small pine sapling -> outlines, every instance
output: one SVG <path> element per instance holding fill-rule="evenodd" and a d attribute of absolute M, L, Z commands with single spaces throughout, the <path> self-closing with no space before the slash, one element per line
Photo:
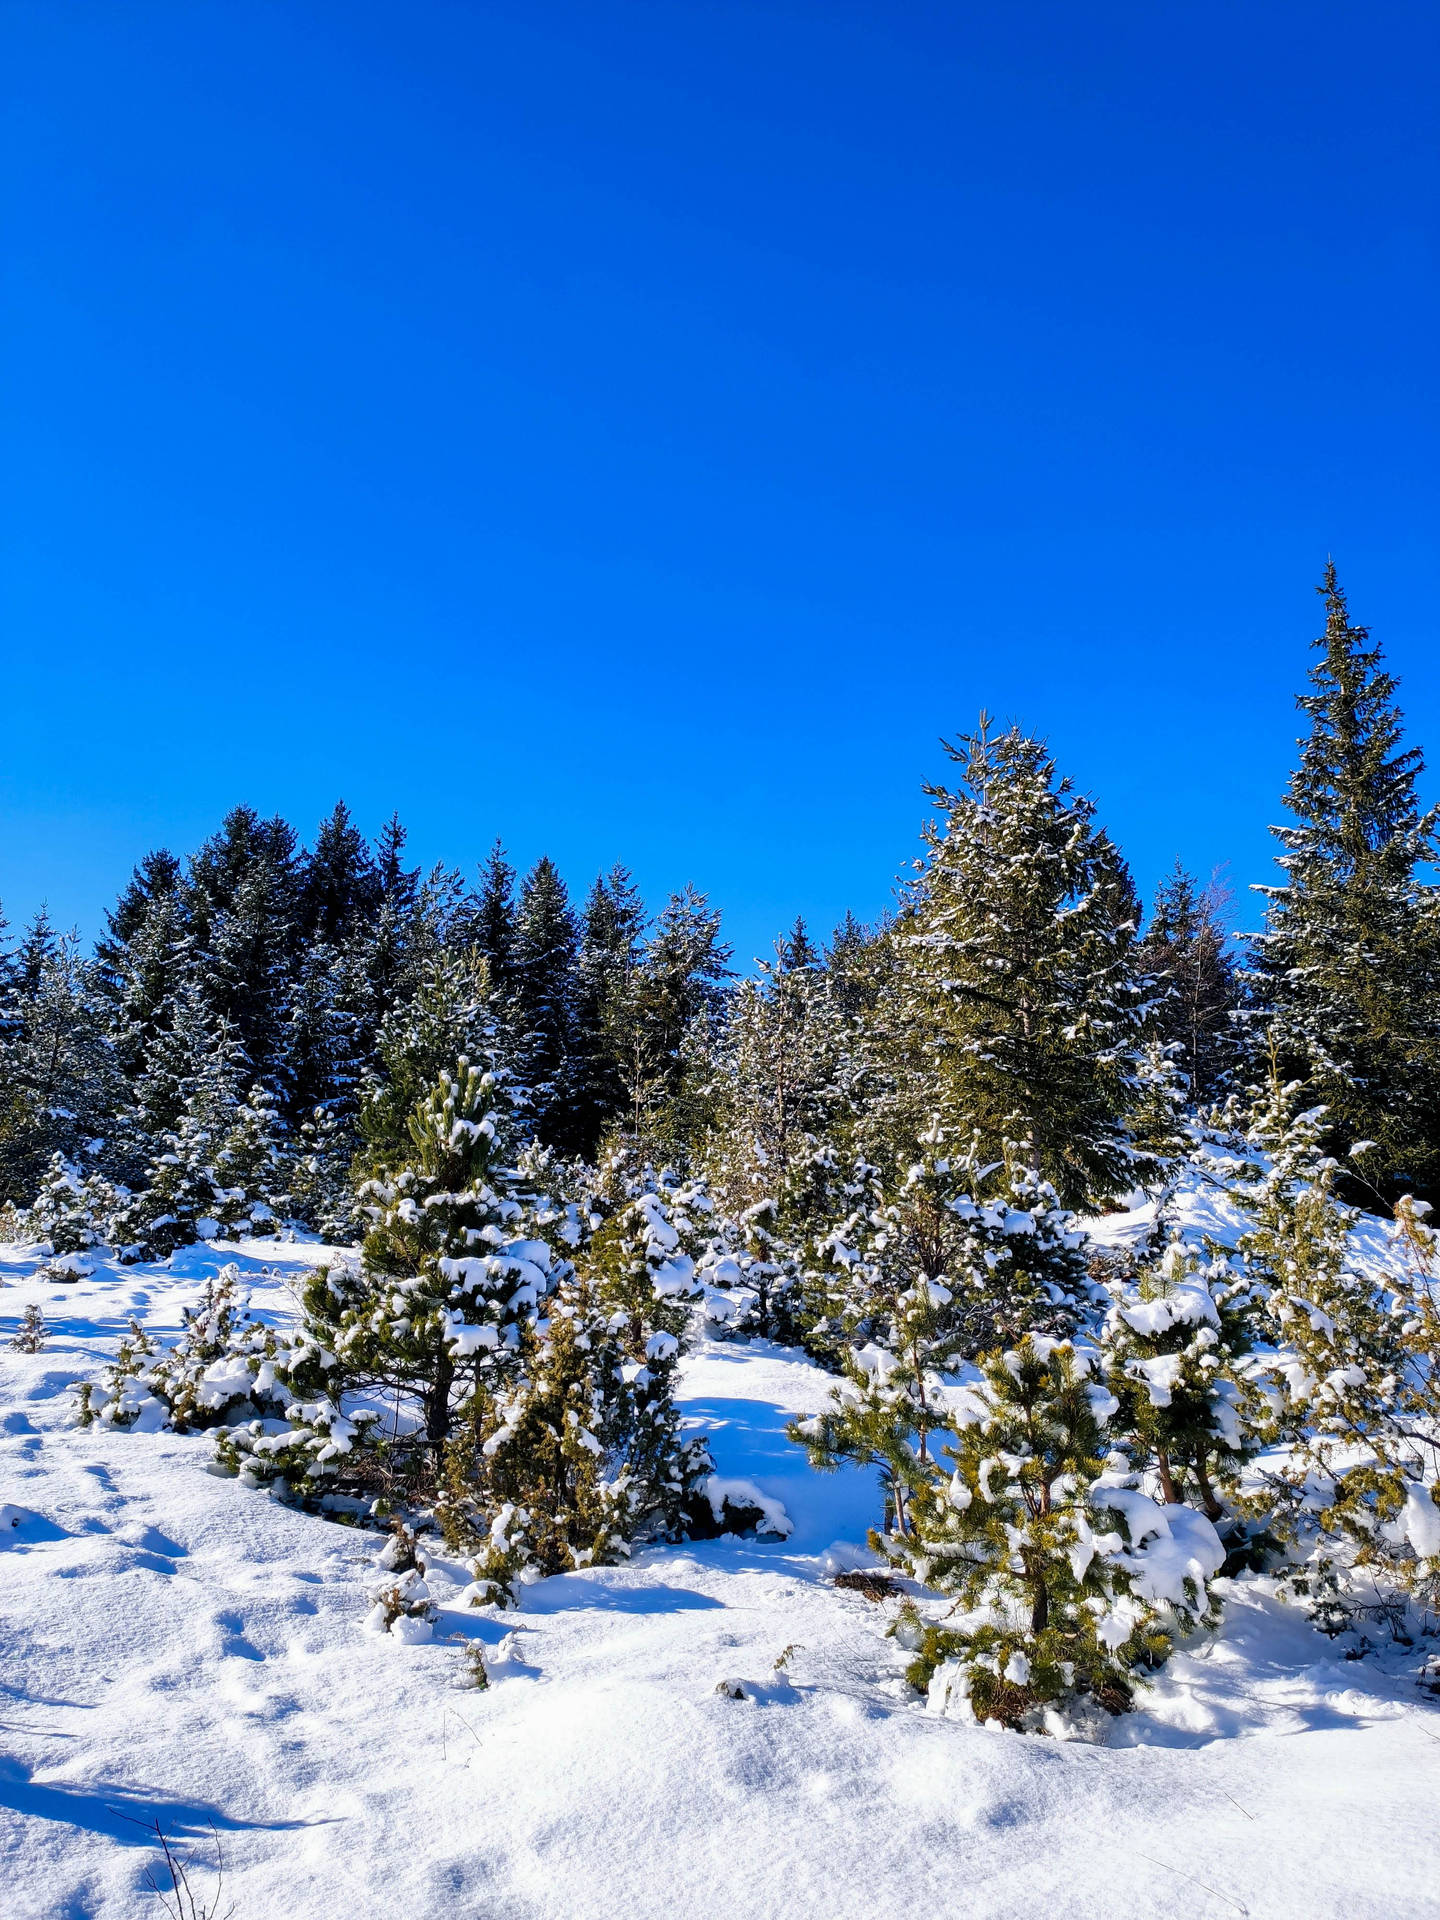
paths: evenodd
<path fill-rule="evenodd" d="M 43 1350 L 48 1336 L 48 1329 L 39 1304 L 31 1301 L 26 1307 L 17 1329 L 9 1344 L 14 1350 L 35 1355 Z"/>
<path fill-rule="evenodd" d="M 1262 1407 L 1242 1363 L 1252 1344 L 1249 1327 L 1255 1289 L 1220 1256 L 1206 1263 L 1175 1237 L 1130 1286 L 1117 1281 L 1101 1339 L 1108 1385 L 1119 1404 L 1111 1430 L 1126 1437 L 1134 1461 L 1153 1468 L 1165 1504 L 1193 1503 L 1217 1526 L 1227 1519 L 1220 1493 L 1235 1490 L 1241 1468 L 1256 1452 Z"/>

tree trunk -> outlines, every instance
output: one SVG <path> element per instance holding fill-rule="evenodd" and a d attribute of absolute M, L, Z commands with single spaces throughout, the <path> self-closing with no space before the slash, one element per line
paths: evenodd
<path fill-rule="evenodd" d="M 425 1395 L 426 1441 L 437 1453 L 448 1438 L 450 1421 L 449 1400 L 455 1374 L 454 1363 L 448 1348 L 442 1346 L 437 1359 L 434 1381 Z"/>
<path fill-rule="evenodd" d="M 1215 1492 L 1209 1478 L 1203 1453 L 1197 1453 L 1194 1463 L 1197 1484 L 1201 1495 L 1202 1509 L 1209 1520 L 1214 1523 L 1224 1517 L 1224 1509 Z"/>
<path fill-rule="evenodd" d="M 1049 1609 L 1048 1593 L 1043 1583 L 1037 1580 L 1034 1584 L 1034 1598 L 1032 1606 L 1031 1623 L 1031 1633 L 1037 1636 L 1047 1629 Z"/>

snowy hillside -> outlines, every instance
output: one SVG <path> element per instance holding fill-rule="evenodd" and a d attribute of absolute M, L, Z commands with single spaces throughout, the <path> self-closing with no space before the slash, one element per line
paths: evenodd
<path fill-rule="evenodd" d="M 363 1630 L 380 1537 L 305 1515 L 209 1473 L 210 1437 L 74 1428 L 74 1387 L 110 1356 L 129 1317 L 170 1338 L 207 1275 L 236 1260 L 266 1317 L 288 1318 L 293 1284 L 327 1250 L 294 1242 L 246 1241 L 180 1251 L 169 1264 L 98 1269 L 69 1286 L 36 1277 L 36 1250 L 0 1248 L 0 1340 L 37 1301 L 51 1330 L 42 1353 L 0 1352 L 0 1906 L 7 1920 L 123 1920 L 158 1911 L 154 1822 L 192 1846 L 192 1885 L 203 1902 L 212 1891 L 215 1827 L 236 1920 L 481 1916 L 488 1920 L 589 1920 L 612 1915 L 727 1920 L 956 1915 L 1418 1916 L 1434 1911 L 1433 1805 L 1440 1780 L 1440 1713 L 1416 1683 L 1423 1656 L 1413 1649 L 1351 1662 L 1257 1579 L 1220 1583 L 1226 1618 L 1220 1636 L 1176 1657 L 1102 1746 L 1019 1736 L 932 1713 L 902 1678 L 908 1655 L 885 1633 L 900 1604 L 834 1585 L 835 1573 L 869 1563 L 863 1544 L 880 1502 L 867 1474 L 816 1475 L 783 1426 L 824 1403 L 828 1376 L 783 1348 L 700 1340 L 684 1366 L 684 1414 L 711 1432 L 717 1470 L 784 1504 L 790 1536 L 675 1546 L 525 1586 L 518 1613 L 459 1605 L 466 1569 L 433 1559 L 426 1576 L 441 1613 L 432 1643 L 413 1646 Z M 483 1644 L 492 1685 L 467 1688 L 464 1646 Z M 1114 1216 L 1107 1238 L 1135 1230 L 1137 1216 Z"/>

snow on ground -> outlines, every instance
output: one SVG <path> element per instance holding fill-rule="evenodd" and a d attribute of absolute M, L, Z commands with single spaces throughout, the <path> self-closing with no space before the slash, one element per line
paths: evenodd
<path fill-rule="evenodd" d="M 38 1299 L 53 1335 L 39 1356 L 0 1348 L 0 1510 L 0 1634 L 0 1911 L 7 1920 L 121 1920 L 160 1912 L 145 1876 L 158 1862 L 151 1822 L 192 1844 L 202 1900 L 217 1829 L 236 1920 L 621 1920 L 889 1920 L 889 1916 L 1346 1916 L 1434 1914 L 1440 1713 L 1415 1687 L 1419 1653 L 1352 1664 L 1255 1581 L 1226 1585 L 1227 1625 L 1217 1641 L 1178 1658 L 1104 1748 L 1021 1737 L 931 1715 L 900 1679 L 906 1656 L 884 1632 L 891 1611 L 831 1583 L 879 1513 L 867 1475 L 815 1476 L 782 1428 L 824 1400 L 826 1377 L 780 1348 L 704 1343 L 685 1371 L 686 1411 L 713 1431 L 718 1469 L 782 1500 L 795 1525 L 785 1542 L 723 1541 L 668 1549 L 528 1587 L 518 1615 L 445 1607 L 434 1644 L 411 1647 L 361 1630 L 378 1538 L 287 1509 L 206 1472 L 210 1439 L 75 1430 L 72 1385 L 96 1372 L 131 1316 L 168 1337 L 205 1276 L 231 1257 L 256 1278 L 255 1306 L 285 1314 L 289 1286 L 324 1249 L 276 1241 L 178 1254 L 168 1267 L 101 1268 L 72 1286 L 36 1279 L 34 1252 L 0 1249 L 0 1342 Z M 483 1642 L 494 1680 L 486 1693 L 462 1689 L 464 1641 Z M 443 1605 L 468 1576 L 442 1561 L 426 1576 Z M 757 1683 L 748 1700 L 716 1694 L 727 1678 Z M 1108 1238 L 1141 1228 L 1139 1215 L 1104 1223 Z"/>

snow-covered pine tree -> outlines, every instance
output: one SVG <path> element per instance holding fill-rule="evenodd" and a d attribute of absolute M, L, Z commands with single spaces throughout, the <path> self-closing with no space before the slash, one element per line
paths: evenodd
<path fill-rule="evenodd" d="M 879 1468 L 886 1494 L 886 1524 L 904 1532 L 907 1494 L 930 1471 L 929 1433 L 946 1426 L 948 1401 L 943 1376 L 997 1338 L 1016 1338 L 1030 1330 L 1064 1333 L 1075 1325 L 1084 1284 L 1079 1235 L 1050 1188 L 1013 1154 L 1009 1167 L 981 1166 L 973 1150 L 949 1150 L 937 1120 L 922 1135 L 920 1155 L 888 1198 L 874 1169 L 864 1169 L 850 1214 L 818 1244 L 825 1266 L 808 1277 L 823 1288 L 828 1316 L 810 1327 L 806 1343 L 816 1348 L 822 1337 L 838 1346 L 845 1379 L 825 1411 L 789 1430 L 823 1470 L 850 1458 Z"/>
<path fill-rule="evenodd" d="M 513 979 L 517 911 L 514 893 L 515 870 L 506 857 L 500 839 L 496 840 L 480 873 L 480 886 L 466 905 L 462 938 L 486 960 L 491 988 L 499 1004 L 506 1000 Z"/>
<path fill-rule="evenodd" d="M 298 913 L 300 879 L 294 830 L 280 818 L 263 822 L 251 807 L 237 807 L 227 817 L 219 833 L 203 844 L 191 862 L 186 898 L 194 936 L 192 973 L 212 1020 L 225 1022 L 236 1036 L 254 1075 L 275 1086 L 283 1080 L 287 1013 L 300 941 Z"/>
<path fill-rule="evenodd" d="M 1135 948 L 1137 909 L 1129 872 L 1106 834 L 1094 825 L 1094 806 L 1059 777 L 1042 743 L 1013 729 L 994 737 L 983 716 L 979 730 L 948 751 L 964 769 L 961 789 L 928 788 L 943 817 L 926 828 L 926 849 L 889 937 L 895 963 L 868 1025 L 879 1067 L 895 1088 L 892 1103 L 908 1126 L 937 1109 L 947 1129 L 977 1133 L 981 1153 L 994 1161 L 1019 1142 L 1035 1173 L 1053 1184 L 1065 1205 L 1092 1205 L 1132 1188 L 1154 1171 L 1151 1158 L 1137 1149 L 1127 1122 L 1147 1003 Z"/>
<path fill-rule="evenodd" d="M 14 1350 L 29 1354 L 35 1354 L 43 1351 L 49 1331 L 38 1303 L 32 1301 L 27 1304 L 15 1333 L 8 1344 Z"/>
<path fill-rule="evenodd" d="M 1238 974 L 1230 955 L 1224 922 L 1228 896 L 1216 879 L 1202 889 L 1177 859 L 1173 872 L 1157 888 L 1149 923 L 1137 950 L 1139 965 L 1151 976 L 1151 1028 L 1161 1043 L 1178 1049 L 1190 1105 L 1209 1106 L 1230 1092 L 1241 1060 L 1241 1030 L 1236 1019 L 1241 1002 Z"/>
<path fill-rule="evenodd" d="M 355 1134 L 341 1123 L 332 1109 L 320 1105 L 301 1124 L 290 1169 L 290 1203 L 296 1219 L 316 1230 L 327 1243 L 356 1245 L 364 1232 L 350 1179 L 355 1150 Z"/>
<path fill-rule="evenodd" d="M 1313 691 L 1296 699 L 1311 728 L 1283 800 L 1295 823 L 1275 829 L 1285 884 L 1257 889 L 1268 898 L 1266 931 L 1255 939 L 1254 991 L 1266 1006 L 1285 1077 L 1302 1081 L 1306 1107 L 1325 1106 L 1325 1147 L 1352 1171 L 1341 1181 L 1352 1196 L 1393 1201 L 1402 1191 L 1440 1200 L 1440 891 L 1416 870 L 1435 855 L 1440 808 L 1421 814 L 1415 784 L 1424 766 L 1418 749 L 1403 750 L 1397 684 L 1365 628 L 1353 625 L 1332 562 L 1319 589 L 1326 604 L 1326 630 L 1315 644 L 1321 655 L 1309 673 Z"/>
<path fill-rule="evenodd" d="M 233 1262 L 207 1280 L 199 1302 L 183 1311 L 181 1336 L 171 1347 L 158 1348 L 135 1321 L 100 1382 L 81 1384 L 79 1424 L 152 1431 L 168 1428 L 181 1432 L 225 1426 L 260 1411 L 275 1417 L 289 1396 L 279 1377 L 280 1343 L 273 1331 L 249 1312 L 249 1294 Z"/>
<path fill-rule="evenodd" d="M 80 960 L 77 935 L 57 933 L 42 907 L 5 966 L 0 988 L 4 1003 L 0 1031 L 0 1200 L 19 1206 L 29 1203 L 54 1153 L 75 1161 L 104 1154 L 122 1087 L 86 966 Z"/>
<path fill-rule="evenodd" d="M 543 1241 L 510 1242 L 521 1208 L 509 1193 L 495 1150 L 505 1131 L 502 1090 L 484 1062 L 462 1058 L 453 1070 L 443 1072 L 412 1109 L 405 1149 L 388 1154 L 359 1192 L 372 1220 L 358 1267 L 322 1270 L 303 1295 L 305 1329 L 311 1341 L 338 1356 L 334 1381 L 317 1378 L 316 1387 L 379 1388 L 409 1401 L 420 1417 L 417 1438 L 438 1462 L 458 1405 L 480 1390 L 493 1394 L 518 1350 L 519 1322 L 536 1314 L 549 1285 L 554 1253 Z"/>
<path fill-rule="evenodd" d="M 1191 1626 L 1209 1611 L 1205 1582 L 1224 1556 L 1209 1522 L 1184 1508 L 1163 1510 L 1140 1491 L 1127 1460 L 1108 1449 L 1104 1427 L 1114 1400 L 1092 1377 L 1099 1357 L 1032 1335 L 1015 1349 L 991 1355 L 952 1419 L 958 1443 L 944 1450 L 954 1471 L 931 1471 L 913 1488 L 908 1532 L 871 1538 L 897 1566 L 931 1589 L 955 1597 L 970 1624 L 929 1629 L 910 1674 L 914 1684 L 929 1684 L 938 1705 L 965 1700 L 976 1718 L 1018 1728 L 1046 1728 L 1048 1709 L 1086 1695 L 1113 1714 L 1130 1706 L 1137 1671 L 1160 1663 L 1170 1650 L 1172 1626 Z"/>
<path fill-rule="evenodd" d="M 611 1029 L 625 1096 L 624 1132 L 630 1157 L 639 1162 L 682 1159 L 710 1116 L 713 1034 L 724 1016 L 730 951 L 720 938 L 721 914 L 709 908 L 706 896 L 690 886 L 668 898 L 646 945 L 641 966 L 627 978 L 613 1004 Z"/>
<path fill-rule="evenodd" d="M 1242 1197 L 1254 1223 L 1239 1245 L 1242 1258 L 1267 1292 L 1266 1309 L 1275 1350 L 1266 1367 L 1276 1402 L 1266 1437 L 1289 1444 L 1287 1463 L 1266 1477 L 1277 1507 L 1268 1524 L 1302 1555 L 1287 1577 L 1311 1599 L 1321 1620 L 1346 1625 L 1357 1609 L 1349 1568 L 1363 1566 L 1398 1589 L 1429 1590 L 1440 1577 L 1440 1512 L 1432 1492 L 1439 1468 L 1440 1396 L 1435 1385 L 1440 1326 L 1433 1299 L 1434 1246 L 1424 1226 L 1425 1203 L 1401 1198 L 1394 1232 L 1403 1256 L 1399 1273 L 1382 1282 L 1349 1255 L 1349 1236 L 1360 1216 L 1336 1199 L 1337 1164 L 1325 1151 L 1324 1110 L 1302 1108 L 1303 1086 L 1281 1083 L 1277 1064 L 1252 1139 L 1269 1157 L 1269 1168 Z"/>
<path fill-rule="evenodd" d="M 285 1131 L 275 1097 L 261 1082 L 255 1082 L 242 1102 L 235 1107 L 228 1127 L 218 1143 L 212 1163 L 215 1186 L 215 1217 L 226 1232 L 273 1232 L 288 1211 L 289 1161 Z"/>
<path fill-rule="evenodd" d="M 124 1204 L 121 1194 L 100 1174 L 85 1176 L 59 1153 L 52 1158 L 25 1218 L 34 1238 L 49 1242 L 54 1256 L 82 1253 L 109 1242 L 116 1217 Z"/>
<path fill-rule="evenodd" d="M 1107 1384 L 1119 1404 L 1110 1430 L 1124 1436 L 1135 1465 L 1153 1470 L 1165 1504 L 1192 1503 L 1218 1526 L 1227 1518 L 1221 1494 L 1234 1495 L 1242 1466 L 1255 1454 L 1263 1416 L 1245 1360 L 1251 1349 L 1257 1289 L 1220 1254 L 1204 1261 L 1174 1233 L 1157 1258 L 1145 1263 L 1133 1281 L 1116 1280 L 1101 1342 Z"/>
<path fill-rule="evenodd" d="M 788 1227 L 797 1223 L 789 1215 L 803 1201 L 806 1170 L 817 1147 L 834 1140 L 848 1114 L 847 1028 L 831 996 L 828 976 L 800 921 L 789 937 L 777 941 L 775 961 L 760 963 L 760 978 L 743 982 L 734 995 L 718 1052 L 721 1086 L 717 1139 L 710 1148 L 721 1203 L 737 1214 L 767 1198 Z"/>
<path fill-rule="evenodd" d="M 500 1058 L 502 1036 L 488 960 L 474 947 L 459 949 L 436 942 L 421 965 L 415 991 L 394 1006 L 381 1025 L 376 1044 L 377 1063 L 365 1086 L 360 1117 L 361 1173 L 399 1163 L 412 1148 L 410 1125 L 416 1103 L 427 1095 L 441 1073 L 450 1070 L 461 1055 L 491 1073 L 502 1092 L 493 1117 L 500 1128 L 499 1160 L 514 1157 L 526 1135 L 518 1110 L 528 1106 L 528 1097 Z"/>
<path fill-rule="evenodd" d="M 188 1048 L 167 1046 L 164 1037 L 172 1028 L 190 971 L 191 939 L 181 863 L 164 848 L 143 858 L 107 919 L 107 932 L 97 944 L 93 976 L 115 1058 L 127 1090 L 116 1159 L 126 1178 L 139 1178 L 161 1133 L 174 1127 L 182 1107 Z"/>
<path fill-rule="evenodd" d="M 177 1025 L 160 1038 L 166 1050 L 181 1043 L 193 1051 L 183 1081 L 183 1106 L 174 1129 L 160 1133 L 141 1188 L 115 1219 L 115 1233 L 122 1246 L 139 1249 L 144 1258 L 161 1259 L 221 1226 L 219 1190 L 225 1185 L 215 1169 L 216 1155 L 234 1124 L 249 1066 L 236 1035 L 223 1021 L 206 1031 L 198 1004 L 198 991 L 192 988 L 185 1007 L 176 1009 Z"/>
<path fill-rule="evenodd" d="M 513 1598 L 515 1580 L 624 1557 L 635 1539 L 678 1538 L 703 1513 L 707 1532 L 715 1525 L 704 1493 L 713 1467 L 705 1441 L 683 1432 L 673 1390 L 690 1301 L 699 1294 L 693 1262 L 680 1248 L 688 1193 L 645 1179 L 623 1183 L 637 1188 L 579 1253 L 578 1264 L 559 1267 L 544 1317 L 521 1330 L 519 1374 L 509 1391 L 473 1403 L 470 1430 L 450 1451 L 445 1522 L 451 1541 L 475 1554 L 476 1600 Z"/>

